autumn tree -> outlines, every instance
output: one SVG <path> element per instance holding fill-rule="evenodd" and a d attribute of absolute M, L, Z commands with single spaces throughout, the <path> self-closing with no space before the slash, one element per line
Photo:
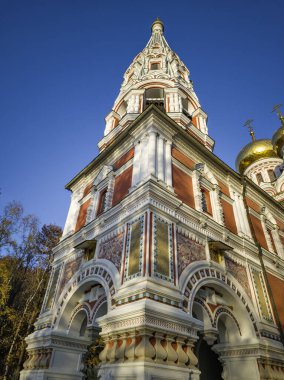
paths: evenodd
<path fill-rule="evenodd" d="M 17 379 L 26 355 L 24 338 L 32 332 L 33 324 L 38 316 L 47 285 L 51 264 L 53 258 L 52 249 L 58 242 L 62 232 L 61 228 L 53 224 L 44 225 L 40 228 L 38 219 L 33 215 L 25 215 L 21 204 L 14 202 L 7 205 L 0 216 L 0 379 Z"/>

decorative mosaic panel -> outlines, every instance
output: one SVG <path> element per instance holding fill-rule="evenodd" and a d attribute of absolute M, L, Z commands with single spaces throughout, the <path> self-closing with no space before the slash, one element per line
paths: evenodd
<path fill-rule="evenodd" d="M 130 223 L 128 223 L 128 228 L 126 242 L 126 258 L 125 265 L 124 280 L 128 280 L 137 277 L 141 275 L 142 265 L 143 260 L 144 238 L 144 232 L 145 226 L 144 215 L 137 218 Z"/>
<path fill-rule="evenodd" d="M 65 265 L 63 274 L 60 287 L 60 291 L 58 292 L 61 292 L 65 285 L 71 278 L 74 274 L 79 268 L 81 264 L 82 258 L 77 258 L 77 259 L 67 262 Z"/>
<path fill-rule="evenodd" d="M 153 259 L 154 275 L 157 277 L 167 281 L 173 282 L 174 278 L 173 261 L 173 251 L 172 224 L 169 223 L 156 215 L 154 215 L 153 222 Z"/>
<path fill-rule="evenodd" d="M 121 232 L 107 240 L 100 243 L 99 249 L 98 258 L 106 259 L 110 261 L 115 265 L 119 272 L 121 271 L 121 261 L 123 249 L 123 232 Z"/>
<path fill-rule="evenodd" d="M 178 232 L 177 232 L 176 236 L 177 240 L 177 253 L 178 269 L 178 273 L 179 277 L 180 275 L 185 268 L 191 263 L 195 261 L 204 260 L 206 259 L 205 247 L 202 245 L 198 243 Z"/>
<path fill-rule="evenodd" d="M 242 286 L 246 292 L 246 293 L 251 299 L 251 292 L 248 278 L 246 268 L 237 263 L 230 258 L 229 257 L 225 257 L 225 263 L 227 271 L 233 275 L 236 279 Z"/>
<path fill-rule="evenodd" d="M 267 294 L 265 288 L 265 286 L 262 275 L 261 273 L 254 269 L 252 269 L 252 274 L 253 280 L 255 287 L 258 301 L 262 317 L 267 320 L 271 322 L 272 321 L 272 317 L 269 306 Z"/>
<path fill-rule="evenodd" d="M 52 306 L 54 300 L 56 288 L 57 283 L 61 267 L 57 267 L 54 271 L 52 275 L 52 278 L 50 286 L 48 292 L 48 294 L 46 302 L 45 309 L 50 309 Z"/>

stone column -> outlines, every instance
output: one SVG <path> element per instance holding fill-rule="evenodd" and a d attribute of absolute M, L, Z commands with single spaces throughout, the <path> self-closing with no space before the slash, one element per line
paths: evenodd
<path fill-rule="evenodd" d="M 164 181 L 164 140 L 162 136 L 160 134 L 158 137 L 157 156 L 157 175 L 158 179 Z"/>
<path fill-rule="evenodd" d="M 156 147 L 157 133 L 154 131 L 150 131 L 149 134 L 149 148 L 148 146 L 149 152 L 149 167 L 148 165 L 149 171 L 149 175 L 157 176 L 156 175 Z"/>
<path fill-rule="evenodd" d="M 135 144 L 135 149 L 134 153 L 133 166 L 132 185 L 132 187 L 136 185 L 137 185 L 140 180 L 140 176 L 141 152 L 141 146 L 140 141 L 137 141 Z"/>
<path fill-rule="evenodd" d="M 134 112 L 135 102 L 135 95 L 131 95 L 131 96 L 128 101 L 127 108 L 127 113 L 136 113 Z"/>
<path fill-rule="evenodd" d="M 172 145 L 171 141 L 167 140 L 165 144 L 165 181 L 168 186 L 172 187 L 172 160 L 171 151 Z"/>
<path fill-rule="evenodd" d="M 140 164 L 140 181 L 142 181 L 147 177 L 148 173 L 149 160 L 148 155 L 148 148 L 149 150 L 148 143 L 148 136 L 146 135 L 144 135 L 141 140 L 141 144 L 140 142 L 141 147 Z"/>
<path fill-rule="evenodd" d="M 169 95 L 169 112 L 175 112 L 174 101 L 174 95 L 175 94 L 171 93 Z"/>

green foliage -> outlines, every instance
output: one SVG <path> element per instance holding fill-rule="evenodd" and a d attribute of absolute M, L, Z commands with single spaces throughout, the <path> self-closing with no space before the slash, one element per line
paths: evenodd
<path fill-rule="evenodd" d="M 62 233 L 61 228 L 55 225 L 45 225 L 40 228 L 38 219 L 32 215 L 25 215 L 21 204 L 14 202 L 7 205 L 0 217 L 0 379 L 17 379 L 26 355 L 24 338 L 32 332 L 33 324 L 38 316 L 45 292 L 48 280 L 51 262 L 53 258 L 52 249 L 57 243 Z"/>

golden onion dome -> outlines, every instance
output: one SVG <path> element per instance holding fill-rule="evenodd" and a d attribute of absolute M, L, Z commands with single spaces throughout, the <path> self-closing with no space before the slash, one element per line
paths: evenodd
<path fill-rule="evenodd" d="M 275 151 L 274 151 L 272 143 L 270 139 L 262 139 L 258 140 L 255 140 L 248 144 L 241 150 L 236 159 L 236 168 L 241 175 L 250 165 L 259 160 L 265 158 L 270 157 L 278 157 Z"/>
<path fill-rule="evenodd" d="M 284 128 L 282 125 L 274 134 L 272 138 L 272 143 L 275 151 L 280 158 L 284 158 Z"/>

